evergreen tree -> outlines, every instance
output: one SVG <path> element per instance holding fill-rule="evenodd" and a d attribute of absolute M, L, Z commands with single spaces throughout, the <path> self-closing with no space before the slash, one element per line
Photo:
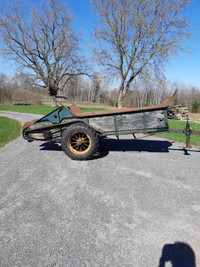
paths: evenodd
<path fill-rule="evenodd" d="M 195 100 L 192 105 L 192 113 L 197 113 L 199 110 L 199 102 L 196 100 Z"/>

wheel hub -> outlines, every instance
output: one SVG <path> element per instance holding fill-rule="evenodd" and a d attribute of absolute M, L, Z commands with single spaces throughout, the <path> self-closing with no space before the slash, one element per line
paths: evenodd
<path fill-rule="evenodd" d="M 83 143 L 84 145 L 85 139 L 83 138 L 78 138 L 78 140 L 76 142 L 78 146 L 82 145 Z"/>

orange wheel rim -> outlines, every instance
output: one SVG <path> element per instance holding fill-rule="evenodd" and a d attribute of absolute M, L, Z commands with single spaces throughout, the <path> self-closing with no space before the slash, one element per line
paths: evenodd
<path fill-rule="evenodd" d="M 90 150 L 91 146 L 91 139 L 89 135 L 84 132 L 75 132 L 70 135 L 67 142 L 68 147 L 72 153 L 79 155 L 81 155 L 85 154 Z"/>

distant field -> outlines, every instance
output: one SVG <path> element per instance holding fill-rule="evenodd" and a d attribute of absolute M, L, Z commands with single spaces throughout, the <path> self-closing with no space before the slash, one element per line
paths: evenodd
<path fill-rule="evenodd" d="M 199 121 L 200 123 L 200 113 L 190 113 L 191 120 L 195 121 Z"/>
<path fill-rule="evenodd" d="M 51 112 L 56 109 L 49 106 L 42 105 L 38 106 L 34 106 L 30 105 L 25 106 L 15 105 L 17 106 L 9 105 L 0 105 L 0 110 L 9 111 L 18 112 L 27 113 L 31 113 L 36 114 L 45 115 Z M 80 107 L 83 111 L 88 112 L 93 111 L 104 110 L 103 108 L 99 108 L 85 107 Z"/>
<path fill-rule="evenodd" d="M 81 103 L 77 102 L 76 105 L 80 107 L 82 109 L 87 108 L 103 110 L 112 109 L 116 109 L 116 107 L 110 106 L 106 104 L 99 103 L 95 103 L 83 102 Z"/>
<path fill-rule="evenodd" d="M 18 121 L 8 118 L 4 117 L 0 117 L 0 148 L 2 147 L 9 142 L 15 139 L 19 136 L 20 136 L 21 132 L 21 125 Z"/>
<path fill-rule="evenodd" d="M 114 109 L 117 107 L 110 106 L 106 104 L 100 103 L 83 102 L 75 102 L 76 105 L 81 108 L 89 108 L 89 109 L 91 108 L 103 110 L 108 109 Z M 50 96 L 40 95 L 39 93 L 40 100 L 41 98 L 42 105 L 49 106 L 51 106 L 51 98 Z M 63 103 L 65 103 L 64 101 Z"/>

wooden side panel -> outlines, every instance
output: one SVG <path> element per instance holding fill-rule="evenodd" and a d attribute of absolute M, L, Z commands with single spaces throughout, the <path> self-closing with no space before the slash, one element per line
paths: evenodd
<path fill-rule="evenodd" d="M 117 132 L 130 130 L 132 131 L 136 130 L 157 129 L 162 129 L 166 127 L 165 118 L 165 111 L 163 110 L 157 110 L 157 111 L 133 113 L 129 113 L 120 115 L 112 115 L 108 116 L 96 117 L 89 118 L 89 124 L 95 128 L 102 132 Z"/>
<path fill-rule="evenodd" d="M 95 128 L 101 131 L 102 132 L 116 131 L 115 124 L 114 116 L 113 115 L 111 116 L 95 117 L 89 118 L 89 124 Z"/>
<path fill-rule="evenodd" d="M 137 129 L 144 129 L 144 113 L 131 113 L 133 114 L 128 114 L 118 115 L 116 116 L 117 126 L 118 131 L 128 130 Z"/>
<path fill-rule="evenodd" d="M 160 128 L 164 128 L 166 127 L 165 118 L 165 111 L 163 110 L 157 110 L 159 111 L 146 112 L 145 115 L 146 120 L 147 124 L 147 128 L 155 128 L 159 129 Z"/>

